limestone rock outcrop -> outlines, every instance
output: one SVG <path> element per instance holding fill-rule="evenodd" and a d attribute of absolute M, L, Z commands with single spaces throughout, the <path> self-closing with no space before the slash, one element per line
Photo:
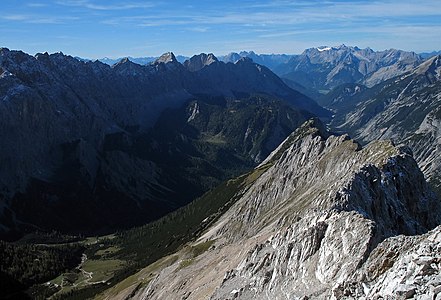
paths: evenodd
<path fill-rule="evenodd" d="M 243 191 L 240 199 L 194 243 L 195 248 L 200 242 L 213 241 L 210 248 L 188 262 L 184 249 L 174 254 L 176 262 L 157 270 L 147 287 L 136 292 L 135 298 L 162 299 L 166 297 L 181 299 L 340 299 L 369 299 L 389 296 L 397 299 L 412 296 L 434 295 L 439 293 L 440 226 L 427 234 L 441 222 L 441 204 L 428 186 L 409 149 L 397 147 L 388 141 L 374 142 L 363 148 L 346 136 L 330 136 L 317 121 L 309 121 L 284 141 L 258 168 L 267 168 L 257 180 Z"/>

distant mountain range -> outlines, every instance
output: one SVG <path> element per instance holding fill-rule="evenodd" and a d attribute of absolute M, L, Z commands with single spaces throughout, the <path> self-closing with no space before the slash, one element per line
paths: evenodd
<path fill-rule="evenodd" d="M 256 63 L 268 67 L 285 81 L 287 85 L 315 99 L 319 98 L 319 90 L 323 93 L 339 85 L 347 83 L 359 83 L 370 87 L 383 81 L 407 72 L 428 58 L 438 55 L 440 51 L 436 52 L 416 54 L 417 53 L 393 49 L 381 51 L 375 51 L 369 48 L 363 49 L 356 47 L 342 45 L 333 47 L 325 46 L 307 49 L 300 55 L 278 54 L 257 54 L 252 51 L 232 52 L 224 56 L 218 56 L 219 61 L 234 63 L 244 57 L 252 59 Z M 155 60 L 155 57 L 135 58 L 128 57 L 130 61 L 143 65 L 148 64 Z M 99 61 L 112 65 L 122 60 L 104 58 Z M 182 63 L 189 58 L 184 56 L 177 56 L 177 60 Z"/>
<path fill-rule="evenodd" d="M 364 49 L 342 45 L 337 47 L 310 48 L 304 51 L 301 55 L 293 57 L 288 63 L 279 66 L 274 70 L 279 76 L 289 79 L 302 85 L 311 90 L 317 90 L 325 92 L 339 85 L 346 83 L 361 83 L 368 86 L 372 86 L 380 82 L 403 73 L 410 70 L 423 61 L 417 54 L 394 49 L 376 52 L 369 48 Z"/>
<path fill-rule="evenodd" d="M 142 65 L 146 65 L 153 62 L 160 57 L 132 57 L 128 56 L 130 57 L 125 57 L 128 59 L 133 62 Z M 118 58 L 114 59 L 106 57 L 100 59 L 97 59 L 101 62 L 107 64 L 111 66 L 119 62 L 125 58 Z M 176 58 L 180 63 L 182 63 L 190 57 L 183 56 L 181 55 L 177 55 Z"/>
<path fill-rule="evenodd" d="M 242 51 L 240 52 L 231 52 L 226 55 L 216 56 L 221 61 L 226 62 L 230 62 L 235 63 L 241 58 L 246 57 L 251 58 L 254 62 L 267 67 L 273 71 L 280 65 L 288 63 L 291 58 L 302 55 L 296 54 L 258 54 L 253 51 Z M 143 65 L 148 64 L 156 60 L 159 57 L 130 57 L 129 55 L 128 59 L 133 62 Z M 118 62 L 125 58 L 111 58 L 106 57 L 98 59 L 98 60 L 109 65 L 112 65 Z M 423 59 L 425 59 L 441 54 L 441 51 L 435 51 L 431 52 L 417 53 Z M 180 55 L 175 56 L 179 62 L 183 63 L 191 57 Z M 325 49 L 329 48 L 329 50 L 339 48 L 337 47 L 333 47 L 323 46 L 319 49 Z M 86 61 L 91 59 L 86 59 L 78 57 L 75 58 Z"/>
<path fill-rule="evenodd" d="M 148 65 L 139 65 L 125 58 L 112 66 L 99 62 L 83 61 L 59 53 L 30 55 L 2 48 L 0 52 L 0 137 L 2 141 L 0 152 L 0 188 L 2 231 L 19 234 L 35 228 L 48 228 L 76 232 L 96 232 L 145 223 L 187 203 L 219 182 L 252 167 L 261 161 L 294 129 L 312 115 L 330 116 L 329 112 L 304 95 L 290 88 L 270 70 L 244 57 L 234 64 L 220 62 L 212 55 L 200 54 L 181 64 L 172 53 L 166 53 Z"/>
<path fill-rule="evenodd" d="M 244 57 L 251 58 L 254 62 L 267 67 L 271 69 L 271 70 L 280 64 L 288 62 L 288 60 L 294 55 L 282 54 L 257 54 L 252 51 L 242 51 L 238 53 L 232 52 L 226 55 L 216 57 L 221 61 L 226 63 L 229 62 L 234 63 Z M 126 57 L 131 61 L 138 64 L 145 65 L 154 61 L 159 57 Z M 114 65 L 125 58 L 116 58 L 114 59 L 105 57 L 98 60 L 109 65 Z M 179 62 L 183 63 L 191 57 L 180 55 L 175 56 Z M 90 60 L 78 57 L 77 59 L 86 61 Z"/>

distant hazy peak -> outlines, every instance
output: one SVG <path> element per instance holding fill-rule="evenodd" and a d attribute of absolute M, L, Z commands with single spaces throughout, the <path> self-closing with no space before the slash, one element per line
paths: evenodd
<path fill-rule="evenodd" d="M 239 55 L 244 56 L 249 56 L 258 55 L 253 51 L 241 51 L 239 54 Z"/>
<path fill-rule="evenodd" d="M 139 68 L 142 66 L 138 64 L 132 61 L 131 61 L 129 57 L 124 57 L 126 58 L 123 58 L 118 62 L 114 64 L 110 67 L 115 68 L 122 70 L 131 70 L 135 68 Z"/>
<path fill-rule="evenodd" d="M 118 62 L 114 65 L 119 65 L 127 63 L 130 63 L 131 61 L 128 57 L 124 57 L 126 58 L 123 58 Z"/>
<path fill-rule="evenodd" d="M 230 62 L 234 63 L 238 61 L 241 57 L 241 55 L 237 53 L 233 52 L 232 52 L 228 54 L 223 58 L 224 63 L 225 62 Z"/>

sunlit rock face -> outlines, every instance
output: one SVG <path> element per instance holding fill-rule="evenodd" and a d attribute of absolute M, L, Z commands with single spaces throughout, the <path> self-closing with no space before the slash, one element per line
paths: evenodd
<path fill-rule="evenodd" d="M 193 259 L 190 264 L 182 265 L 182 252 L 177 252 L 176 262 L 158 271 L 146 288 L 136 291 L 137 298 L 161 299 L 167 295 L 177 299 L 289 299 L 324 299 L 392 297 L 407 295 L 423 296 L 428 292 L 435 293 L 438 279 L 440 227 L 428 232 L 440 223 L 440 204 L 426 183 L 422 174 L 407 148 L 400 148 L 387 141 L 373 142 L 363 148 L 346 136 L 329 136 L 318 122 L 310 120 L 284 141 L 259 167 L 268 169 L 250 186 L 246 187 L 241 198 L 193 244 L 205 241 L 214 241 L 210 249 Z M 409 279 L 405 285 L 402 279 Z"/>

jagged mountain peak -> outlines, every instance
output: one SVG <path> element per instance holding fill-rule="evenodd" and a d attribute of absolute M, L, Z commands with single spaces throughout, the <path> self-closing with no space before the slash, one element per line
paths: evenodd
<path fill-rule="evenodd" d="M 167 52 L 163 54 L 159 57 L 159 58 L 155 60 L 154 64 L 165 63 L 165 64 L 169 63 L 173 63 L 174 64 L 179 63 L 176 58 L 173 52 Z"/>
<path fill-rule="evenodd" d="M 129 63 L 132 61 L 127 57 L 123 58 L 116 64 L 122 64 Z"/>
<path fill-rule="evenodd" d="M 142 74 L 147 70 L 146 67 L 133 62 L 127 57 L 122 59 L 118 62 L 111 66 L 112 69 L 116 70 L 119 74 L 129 76 L 136 76 Z M 99 64 L 103 64 L 100 61 Z"/>
<path fill-rule="evenodd" d="M 48 52 L 43 52 L 45 53 L 39 53 L 35 54 L 35 58 L 38 60 L 50 58 L 48 57 L 50 56 Z"/>
<path fill-rule="evenodd" d="M 244 56 L 254 56 L 257 54 L 253 51 L 241 51 L 240 50 L 239 55 Z"/>
<path fill-rule="evenodd" d="M 121 70 L 135 67 L 140 65 L 137 64 L 133 62 L 127 57 L 123 58 L 119 61 L 111 66 L 112 69 L 116 69 Z"/>
<path fill-rule="evenodd" d="M 178 61 L 173 53 L 174 52 L 167 52 L 158 57 L 154 62 L 150 63 L 150 66 L 152 66 L 158 71 L 178 71 L 182 69 L 183 69 L 183 65 Z"/>
<path fill-rule="evenodd" d="M 293 57 L 293 55 L 281 54 L 258 54 L 253 51 L 241 51 L 238 53 L 232 52 L 227 55 L 218 57 L 220 61 L 227 63 L 235 63 L 242 57 L 248 57 L 252 59 L 256 63 L 267 67 L 274 71 L 277 66 L 281 64 L 285 63 L 289 61 L 289 59 Z"/>
<path fill-rule="evenodd" d="M 210 65 L 210 64 L 218 62 L 218 60 L 214 54 L 210 53 L 209 54 L 203 53 L 196 55 L 185 61 L 183 65 L 190 71 L 193 72 L 198 71 L 204 67 Z"/>

